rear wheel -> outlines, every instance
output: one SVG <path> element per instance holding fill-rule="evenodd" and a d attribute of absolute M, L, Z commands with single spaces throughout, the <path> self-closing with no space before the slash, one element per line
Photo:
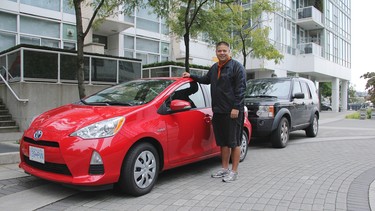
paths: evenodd
<path fill-rule="evenodd" d="M 152 189 L 157 180 L 159 171 L 159 160 L 158 153 L 154 146 L 149 143 L 140 143 L 131 148 L 128 153 L 123 163 L 121 174 L 117 187 L 121 191 L 128 194 L 135 196 L 140 196 L 149 193 Z"/>
<path fill-rule="evenodd" d="M 240 162 L 242 162 L 246 157 L 248 149 L 248 137 L 245 131 L 242 132 L 241 144 L 240 149 L 241 149 L 240 158 Z"/>
<path fill-rule="evenodd" d="M 314 114 L 314 116 L 313 120 L 310 124 L 308 128 L 305 129 L 306 135 L 306 136 L 311 137 L 316 137 L 318 133 L 318 127 L 319 129 L 318 122 L 318 118 L 316 114 Z"/>
<path fill-rule="evenodd" d="M 279 124 L 275 131 L 271 134 L 271 138 L 272 146 L 275 148 L 282 148 L 286 147 L 287 143 L 289 139 L 289 123 L 287 118 L 283 117 L 279 123 Z"/>

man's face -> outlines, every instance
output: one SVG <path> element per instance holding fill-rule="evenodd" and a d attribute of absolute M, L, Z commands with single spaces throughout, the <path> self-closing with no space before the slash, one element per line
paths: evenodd
<path fill-rule="evenodd" d="M 219 45 L 218 47 L 217 45 L 216 51 L 216 55 L 220 62 L 224 62 L 229 59 L 230 55 L 228 54 L 230 54 L 230 50 L 228 46 L 224 45 Z"/>

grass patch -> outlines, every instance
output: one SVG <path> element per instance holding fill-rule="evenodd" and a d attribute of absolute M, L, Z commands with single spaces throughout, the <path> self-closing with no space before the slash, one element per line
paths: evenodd
<path fill-rule="evenodd" d="M 360 113 L 358 112 L 356 112 L 345 116 L 346 119 L 360 119 Z"/>
<path fill-rule="evenodd" d="M 358 111 L 356 112 L 345 116 L 346 119 L 360 119 L 360 111 Z M 370 108 L 371 109 L 367 109 L 366 112 L 366 119 L 371 119 L 371 115 L 372 109 Z"/>

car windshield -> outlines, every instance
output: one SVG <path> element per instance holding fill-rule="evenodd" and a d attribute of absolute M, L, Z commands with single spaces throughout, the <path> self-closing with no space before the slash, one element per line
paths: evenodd
<path fill-rule="evenodd" d="M 126 82 L 106 89 L 99 92 L 80 101 L 85 104 L 96 105 L 125 105 L 123 106 L 141 105 L 147 103 L 154 99 L 157 96 L 167 87 L 175 80 L 165 79 L 153 79 L 149 80 L 138 80 Z"/>
<path fill-rule="evenodd" d="M 291 81 L 289 80 L 249 80 L 247 83 L 247 87 L 245 95 L 248 98 L 262 97 L 269 98 L 276 97 L 282 99 L 288 99 L 290 88 Z"/>

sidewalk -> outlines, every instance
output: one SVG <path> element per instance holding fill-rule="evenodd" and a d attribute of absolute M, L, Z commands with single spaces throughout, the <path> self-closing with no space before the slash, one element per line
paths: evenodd
<path fill-rule="evenodd" d="M 47 210 L 57 209 L 60 205 L 52 203 L 60 200 L 64 203 L 69 203 L 68 209 L 100 209 L 104 206 L 109 209 L 120 205 L 123 210 L 135 204 L 140 207 L 147 208 L 158 208 L 153 202 L 163 203 L 165 207 L 174 207 L 174 210 L 186 208 L 185 202 L 199 207 L 197 203 L 202 203 L 201 208 L 213 208 L 206 199 L 212 199 L 212 203 L 232 204 L 228 201 L 219 201 L 233 199 L 236 195 L 227 196 L 228 191 L 243 193 L 236 199 L 240 205 L 245 204 L 257 206 L 264 205 L 262 208 L 254 210 L 266 210 L 266 206 L 275 207 L 276 201 L 280 201 L 279 207 L 291 208 L 295 205 L 297 210 L 326 210 L 333 210 L 329 205 L 336 205 L 337 210 L 363 210 L 345 206 L 348 204 L 358 204 L 367 207 L 369 203 L 371 210 L 375 210 L 375 180 L 367 174 L 375 172 L 375 168 L 370 171 L 362 171 L 370 169 L 364 165 L 358 165 L 360 160 L 369 161 L 368 157 L 361 157 L 362 151 L 358 150 L 349 155 L 354 159 L 360 158 L 352 169 L 344 165 L 339 165 L 331 160 L 330 152 L 336 153 L 337 148 L 325 151 L 323 145 L 335 142 L 323 142 L 332 131 L 338 133 L 347 127 L 356 138 L 358 131 L 354 132 L 356 128 L 362 129 L 361 134 L 366 136 L 367 131 L 371 130 L 371 137 L 375 137 L 372 128 L 375 124 L 375 120 L 341 121 L 348 115 L 356 111 L 338 112 L 322 111 L 320 115 L 319 125 L 323 136 L 317 140 L 307 140 L 315 143 L 307 146 L 323 150 L 324 160 L 330 161 L 321 166 L 314 166 L 311 162 L 304 172 L 298 167 L 307 165 L 302 161 L 292 164 L 285 164 L 289 169 L 277 168 L 273 162 L 266 162 L 259 166 L 260 161 L 264 161 L 263 152 L 270 159 L 284 157 L 296 161 L 308 151 L 303 151 L 304 144 L 300 141 L 283 150 L 258 149 L 254 150 L 253 162 L 248 162 L 241 165 L 244 174 L 256 181 L 242 179 L 230 186 L 217 185 L 216 180 L 208 179 L 206 174 L 184 174 L 171 185 L 163 185 L 169 178 L 176 177 L 175 173 L 167 172 L 163 180 L 159 180 L 159 187 L 146 197 L 151 200 L 149 205 L 145 202 L 141 203 L 145 198 L 106 198 L 105 194 L 99 193 L 103 198 L 91 199 L 87 202 L 78 198 L 79 203 L 75 205 L 68 197 L 76 193 L 73 189 L 64 189 L 59 186 L 55 186 L 33 177 L 29 177 L 18 167 L 19 157 L 17 140 L 21 137 L 23 133 L 17 133 L 4 135 L 0 133 L 0 186 L 8 184 L 16 180 L 26 180 L 25 184 L 33 184 L 34 180 L 40 183 L 30 187 L 25 187 L 8 185 L 7 190 L 14 191 L 5 195 L 0 195 L 0 210 L 9 210 L 17 201 L 22 201 L 16 210 L 31 210 L 43 207 Z M 189 180 L 194 179 L 194 184 L 199 185 L 197 179 L 204 182 L 205 189 L 215 192 L 196 191 L 194 187 L 190 187 Z M 363 203 L 357 200 L 349 201 L 349 196 L 362 199 L 366 199 L 368 203 Z M 5 155 L 11 155 L 16 156 L 3 164 Z M 372 180 L 368 183 L 364 183 L 358 178 L 363 178 Z M 358 185 L 365 186 L 364 189 L 368 192 L 361 192 L 363 188 L 357 190 Z M 206 166 L 199 168 L 195 168 L 206 173 Z M 199 194 L 190 199 L 184 195 Z M 350 193 L 350 184 L 357 184 Z M 268 195 L 276 191 L 279 195 L 274 193 L 274 198 Z M 251 200 L 269 200 L 268 201 L 255 202 Z M 310 193 L 318 192 L 312 196 L 303 192 Z M 301 200 L 305 203 L 298 207 Z M 271 171 L 264 171 L 265 168 L 272 169 Z M 361 128 L 364 124 L 369 126 L 365 128 Z M 169 200 L 174 204 L 168 204 Z M 240 200 L 248 200 L 246 203 Z M 283 161 L 278 163 L 284 165 Z M 352 148 L 348 148 L 349 153 Z M 287 175 L 286 171 L 291 171 Z M 355 174 L 355 178 L 350 177 Z M 285 193 L 286 188 L 289 193 Z"/>
<path fill-rule="evenodd" d="M 22 132 L 13 132 L 11 133 L 0 133 L 0 165 L 3 164 L 8 164 L 17 163 L 20 161 L 19 156 L 19 147 L 18 143 L 20 138 L 22 137 Z M 320 111 L 320 115 L 319 124 L 323 124 L 335 121 L 342 119 L 344 119 L 346 115 L 356 112 L 356 111 L 337 112 L 327 111 L 322 111 L 321 113 Z"/>

